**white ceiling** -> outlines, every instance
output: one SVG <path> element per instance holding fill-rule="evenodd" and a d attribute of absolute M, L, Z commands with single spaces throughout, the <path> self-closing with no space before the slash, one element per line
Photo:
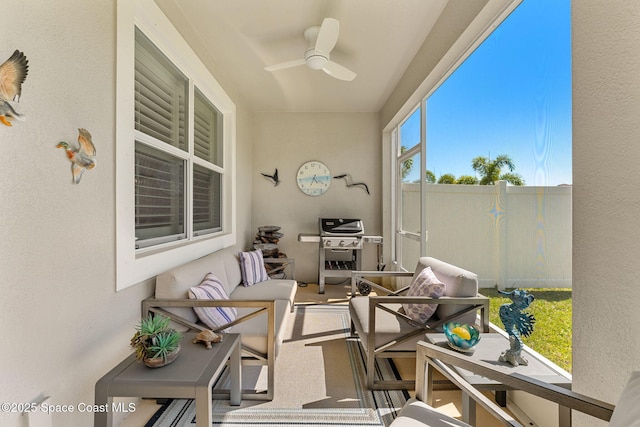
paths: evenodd
<path fill-rule="evenodd" d="M 363 112 L 379 112 L 392 92 L 449 0 L 156 0 L 156 2 L 216 77 L 221 72 L 230 82 L 253 111 Z M 307 45 L 302 34 L 307 27 L 321 24 L 325 17 L 333 17 L 340 21 L 340 36 L 330 58 L 357 73 L 357 77 L 351 82 L 342 81 L 304 66 L 273 72 L 264 71 L 266 66 L 303 57 Z"/>

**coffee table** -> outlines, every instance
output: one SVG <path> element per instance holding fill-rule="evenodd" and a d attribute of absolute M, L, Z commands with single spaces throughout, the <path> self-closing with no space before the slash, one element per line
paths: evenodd
<path fill-rule="evenodd" d="M 112 426 L 113 420 L 113 397 L 181 398 L 194 398 L 196 405 L 196 427 L 211 427 L 212 393 L 212 386 L 229 360 L 230 370 L 230 405 L 241 405 L 241 342 L 239 334 L 224 334 L 222 342 L 213 344 L 213 349 L 208 349 L 202 344 L 195 344 L 191 342 L 197 333 L 184 333 L 178 358 L 172 363 L 164 367 L 152 369 L 137 361 L 133 353 L 101 378 L 95 385 L 95 398 L 96 408 L 104 407 L 104 411 L 96 412 L 94 418 L 95 427 Z"/>
<path fill-rule="evenodd" d="M 500 354 L 509 348 L 509 341 L 507 337 L 499 333 L 486 333 L 481 335 L 481 341 L 476 345 L 474 353 L 465 353 L 470 359 L 491 363 L 495 369 L 507 373 L 518 373 L 551 384 L 571 389 L 571 380 L 539 358 L 537 354 L 523 349 L 522 354 L 528 361 L 528 365 L 522 365 L 515 367 L 508 363 L 499 361 Z M 504 407 L 506 404 L 506 390 L 511 389 L 496 381 L 490 380 L 466 370 L 450 365 L 442 364 L 435 369 L 452 369 L 477 389 L 496 391 L 496 401 Z M 463 392 L 462 397 L 462 415 L 463 421 L 471 425 L 476 425 L 475 401 Z M 451 349 L 444 334 L 440 333 L 429 333 L 424 336 L 427 342 L 446 348 Z M 567 427 L 571 426 L 571 409 L 559 406 L 559 427 Z M 433 372 L 428 372 L 427 388 L 427 397 L 431 399 L 433 388 Z M 429 363 L 429 370 L 433 369 Z"/>

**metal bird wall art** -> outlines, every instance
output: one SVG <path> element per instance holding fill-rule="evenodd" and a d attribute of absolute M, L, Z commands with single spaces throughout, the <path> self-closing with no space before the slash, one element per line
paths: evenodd
<path fill-rule="evenodd" d="M 272 182 L 274 183 L 274 187 L 275 186 L 279 185 L 280 181 L 278 174 L 278 169 L 276 168 L 274 173 L 273 175 L 269 175 L 265 173 L 261 173 L 261 175 L 267 178 Z"/>
<path fill-rule="evenodd" d="M 370 192 L 366 183 L 362 182 L 353 182 L 353 180 L 350 174 L 342 174 L 332 177 L 335 179 L 344 179 L 346 183 L 346 187 L 351 188 L 349 187 L 357 186 L 362 188 L 366 191 L 369 196 Z"/>
<path fill-rule="evenodd" d="M 73 181 L 76 185 L 79 183 L 85 170 L 91 170 L 96 166 L 96 162 L 95 158 L 96 154 L 96 150 L 93 144 L 91 134 L 86 129 L 80 128 L 78 138 L 79 148 L 72 147 L 66 142 L 61 142 L 55 147 L 60 148 L 64 148 L 67 156 L 71 162 L 71 166 Z"/>
<path fill-rule="evenodd" d="M 20 120 L 25 120 L 24 116 L 16 112 L 9 101 L 19 102 L 22 88 L 22 84 L 26 79 L 28 72 L 28 60 L 22 51 L 15 50 L 11 57 L 4 62 L 0 67 L 0 122 L 7 126 L 12 126 L 10 119 L 14 118 Z"/>

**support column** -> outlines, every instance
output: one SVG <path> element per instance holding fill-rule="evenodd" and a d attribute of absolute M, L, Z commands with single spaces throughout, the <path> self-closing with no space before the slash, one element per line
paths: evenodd
<path fill-rule="evenodd" d="M 506 270 L 507 236 L 507 181 L 495 181 L 496 193 L 494 207 L 492 212 L 495 222 L 496 241 L 495 254 L 495 276 L 498 289 L 505 290 Z"/>

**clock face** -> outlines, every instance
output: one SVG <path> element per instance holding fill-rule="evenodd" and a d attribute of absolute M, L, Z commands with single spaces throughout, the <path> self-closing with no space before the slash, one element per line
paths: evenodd
<path fill-rule="evenodd" d="M 331 181 L 331 177 L 330 172 L 326 165 L 318 161 L 308 161 L 299 168 L 297 175 L 297 182 L 298 186 L 302 192 L 310 196 L 318 196 L 324 194 L 329 188 Z"/>

